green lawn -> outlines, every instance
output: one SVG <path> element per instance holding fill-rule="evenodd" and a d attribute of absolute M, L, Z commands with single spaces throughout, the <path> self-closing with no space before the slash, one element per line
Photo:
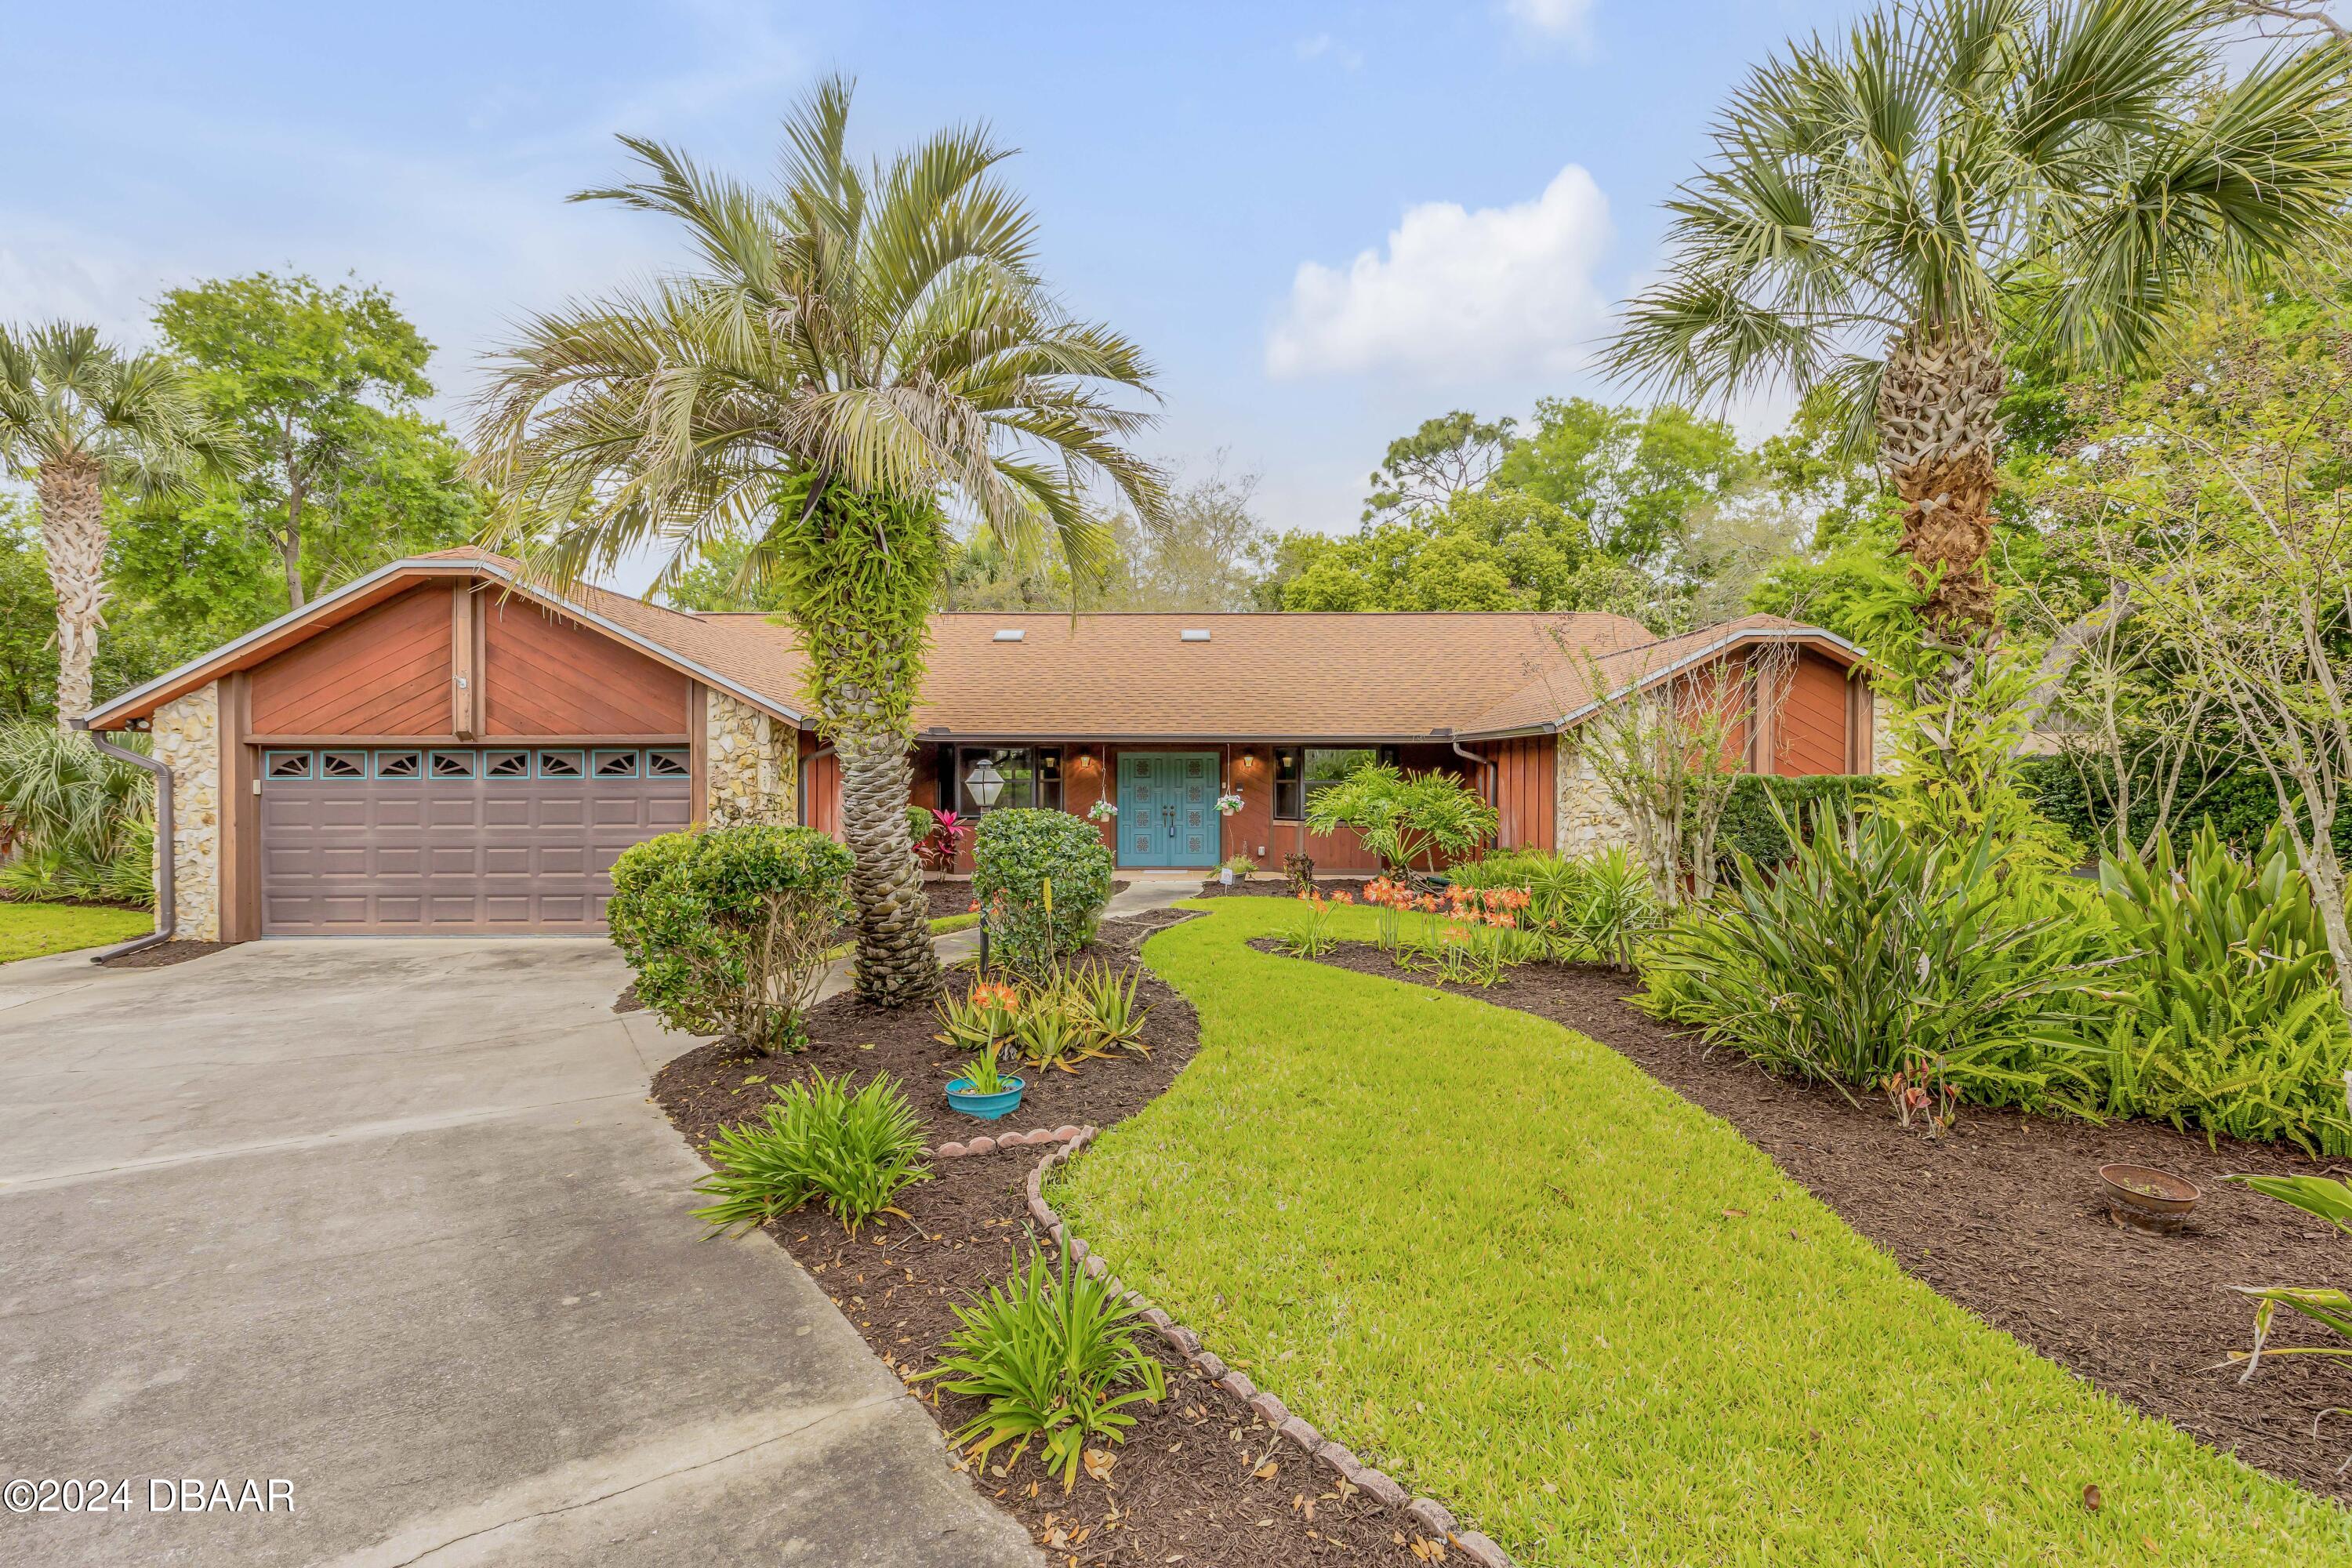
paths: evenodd
<path fill-rule="evenodd" d="M 977 910 L 933 918 L 928 922 L 929 932 L 935 936 L 968 929 L 979 924 L 982 917 Z M 825 956 L 828 961 L 854 952 L 856 944 L 855 940 L 840 943 L 827 950 Z"/>
<path fill-rule="evenodd" d="M 2311 1563 L 2352 1562 L 2352 1515 L 2134 1413 L 1915 1282 L 1727 1125 L 1676 1098 L 1614 1052 L 1545 1021 L 1473 1000 L 1253 952 L 1243 942 L 1301 918 L 1287 900 L 1229 899 L 1149 942 L 1149 961 L 1200 1008 L 1203 1046 L 1167 1094 L 1076 1163 L 1055 1201 L 1115 1268 L 1320 1427 L 1494 1537 L 1525 1564 Z M 1370 911 L 1339 910 L 1344 934 L 1370 936 Z M 2080 1501 L 2090 1482 L 2104 1493 L 2096 1514 Z"/>
<path fill-rule="evenodd" d="M 146 911 L 69 905 L 0 901 L 0 963 L 48 953 L 126 941 L 153 930 L 153 916 Z"/>

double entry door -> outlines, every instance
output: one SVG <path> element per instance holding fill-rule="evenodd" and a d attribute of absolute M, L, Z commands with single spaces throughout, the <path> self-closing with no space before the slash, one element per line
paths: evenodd
<path fill-rule="evenodd" d="M 1217 752 L 1125 752 L 1120 753 L 1118 768 L 1118 864 L 1135 868 L 1209 868 L 1221 860 L 1221 821 L 1214 808 L 1220 784 Z"/>

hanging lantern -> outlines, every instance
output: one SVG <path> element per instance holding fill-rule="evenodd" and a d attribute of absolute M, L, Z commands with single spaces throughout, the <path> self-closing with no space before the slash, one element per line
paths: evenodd
<path fill-rule="evenodd" d="M 966 775 L 964 783 L 969 796 L 981 810 L 990 809 L 1002 794 L 1005 781 L 988 756 L 982 755 Z"/>

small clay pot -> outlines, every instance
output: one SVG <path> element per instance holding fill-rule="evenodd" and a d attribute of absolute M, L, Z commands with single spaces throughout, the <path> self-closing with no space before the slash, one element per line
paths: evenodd
<path fill-rule="evenodd" d="M 2168 1231 L 2179 1229 L 2200 1198 L 2200 1189 L 2186 1180 L 2154 1168 L 2112 1163 L 2098 1169 L 2105 1188 L 2110 1213 L 2118 1221 L 2149 1230 Z"/>

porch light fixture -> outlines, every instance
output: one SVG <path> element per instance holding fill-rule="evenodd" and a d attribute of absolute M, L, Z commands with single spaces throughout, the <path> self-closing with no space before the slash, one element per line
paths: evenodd
<path fill-rule="evenodd" d="M 1005 780 L 984 754 L 966 775 L 965 784 L 971 798 L 982 810 L 991 809 L 1002 793 Z"/>
<path fill-rule="evenodd" d="M 1206 643 L 1212 640 L 1212 632 L 1205 628 L 1181 628 L 1180 633 L 1180 641 L 1189 643 Z"/>

